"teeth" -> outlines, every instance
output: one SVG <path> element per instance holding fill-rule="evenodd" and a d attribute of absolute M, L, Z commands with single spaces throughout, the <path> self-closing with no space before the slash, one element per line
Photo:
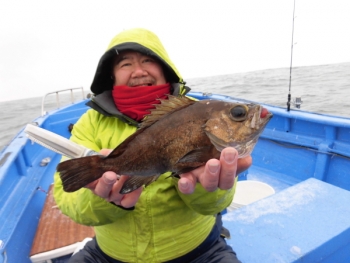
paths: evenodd
<path fill-rule="evenodd" d="M 135 82 L 133 86 L 137 87 L 144 86 L 151 86 L 154 84 L 150 83 L 138 83 L 137 85 Z"/>

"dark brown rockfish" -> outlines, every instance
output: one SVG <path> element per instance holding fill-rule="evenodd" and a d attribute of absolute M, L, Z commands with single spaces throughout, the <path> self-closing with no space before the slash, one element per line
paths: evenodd
<path fill-rule="evenodd" d="M 107 156 L 96 155 L 64 161 L 57 166 L 63 185 L 64 191 L 73 192 L 101 177 L 104 172 L 113 171 L 118 174 L 130 176 L 121 189 L 121 193 L 129 193 L 143 185 L 147 185 L 156 180 L 161 174 L 170 171 L 174 174 L 179 174 L 190 171 L 205 164 L 210 158 L 219 158 L 222 149 L 230 146 L 236 148 L 240 158 L 249 155 L 252 151 L 262 131 L 273 115 L 260 105 L 236 103 L 213 100 L 194 101 L 184 97 L 169 96 L 169 100 L 163 100 L 142 123 L 142 127 L 117 147 Z"/>

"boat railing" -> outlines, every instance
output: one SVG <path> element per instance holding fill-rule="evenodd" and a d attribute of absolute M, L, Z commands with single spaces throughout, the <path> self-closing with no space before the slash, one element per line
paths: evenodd
<path fill-rule="evenodd" d="M 48 96 L 54 94 L 56 94 L 56 107 L 59 108 L 60 106 L 60 98 L 59 94 L 65 92 L 69 92 L 70 90 L 70 97 L 71 103 L 74 103 L 74 98 L 73 91 L 76 90 L 81 90 L 82 94 L 82 99 L 84 99 L 85 98 L 84 91 L 83 87 L 74 87 L 76 88 L 71 88 L 59 90 L 47 93 L 48 94 L 45 94 L 42 100 L 41 111 L 41 116 L 43 116 L 47 114 L 47 110 L 46 112 L 44 108 L 45 106 L 45 101 Z"/>

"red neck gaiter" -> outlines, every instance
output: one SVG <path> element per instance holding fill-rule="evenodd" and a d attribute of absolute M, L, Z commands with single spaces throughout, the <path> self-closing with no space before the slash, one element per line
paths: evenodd
<path fill-rule="evenodd" d="M 114 86 L 112 92 L 113 99 L 116 106 L 120 112 L 133 119 L 137 121 L 141 121 L 144 117 L 146 115 L 150 113 L 150 109 L 154 109 L 154 104 L 160 104 L 159 99 L 167 99 L 167 97 L 170 93 L 170 83 L 154 86 L 141 86 L 137 87 L 121 86 Z"/>

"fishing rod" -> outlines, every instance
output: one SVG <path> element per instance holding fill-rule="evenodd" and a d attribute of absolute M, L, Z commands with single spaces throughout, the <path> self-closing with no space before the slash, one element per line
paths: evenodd
<path fill-rule="evenodd" d="M 296 0 L 294 0 L 293 13 L 292 31 L 292 35 L 291 52 L 290 69 L 289 87 L 289 90 L 287 104 L 287 111 L 290 111 L 291 97 L 291 88 L 292 70 L 292 65 L 293 55 L 294 39 L 293 41 L 294 33 L 294 28 L 295 10 L 295 4 Z"/>

